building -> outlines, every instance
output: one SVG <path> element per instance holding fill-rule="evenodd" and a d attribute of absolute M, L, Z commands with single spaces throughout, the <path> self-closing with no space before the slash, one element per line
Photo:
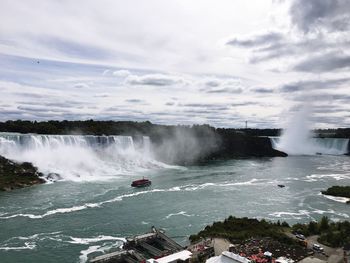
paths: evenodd
<path fill-rule="evenodd" d="M 185 262 L 189 260 L 192 256 L 191 252 L 186 250 L 172 239 L 165 235 L 164 232 L 152 227 L 152 232 L 126 239 L 126 242 L 123 246 L 123 250 L 95 257 L 95 258 L 89 261 L 92 263 L 125 263 L 123 262 L 132 263 L 144 262 L 153 263 L 162 263 Z"/>
<path fill-rule="evenodd" d="M 227 251 L 223 251 L 221 255 L 209 258 L 210 259 L 206 260 L 206 263 L 251 263 L 251 261 L 245 257 L 243 257 L 239 255 L 232 252 Z"/>

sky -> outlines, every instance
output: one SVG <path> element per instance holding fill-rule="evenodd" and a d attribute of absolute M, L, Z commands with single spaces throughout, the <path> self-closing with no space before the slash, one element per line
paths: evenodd
<path fill-rule="evenodd" d="M 294 114 L 306 105 L 312 109 L 310 118 L 315 128 L 350 127 L 350 0 L 167 0 L 127 0 L 77 0 L 73 1 L 35 0 L 28 1 L 12 0 L 0 0 L 0 121 L 21 119 L 30 120 L 114 120 L 149 121 L 160 124 L 209 124 L 216 127 L 243 128 L 246 120 L 249 128 L 282 128 Z"/>

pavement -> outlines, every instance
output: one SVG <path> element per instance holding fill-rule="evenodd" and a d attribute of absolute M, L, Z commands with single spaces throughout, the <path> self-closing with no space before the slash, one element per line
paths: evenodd
<path fill-rule="evenodd" d="M 338 263 L 343 262 L 343 249 L 341 248 L 334 248 L 326 246 L 318 242 L 317 241 L 319 235 L 314 235 L 306 238 L 309 250 L 310 249 L 312 249 L 313 244 L 317 244 L 321 246 L 324 250 L 324 253 L 317 252 L 315 251 L 314 255 L 306 258 L 298 262 L 305 263 L 320 263 L 324 262 L 331 263 Z M 291 233 L 287 233 L 288 236 L 293 238 L 296 239 L 296 237 Z"/>
<path fill-rule="evenodd" d="M 303 263 L 339 263 L 343 262 L 343 249 L 341 248 L 334 248 L 326 246 L 317 242 L 318 235 L 315 235 L 307 237 L 308 247 L 310 249 L 312 249 L 313 244 L 317 244 L 324 248 L 324 253 L 320 253 L 315 251 L 315 255 L 307 257 L 300 261 L 298 262 Z M 214 251 L 216 256 L 220 255 L 223 251 L 227 251 L 229 249 L 229 245 L 231 244 L 227 239 L 219 238 L 213 238 L 212 243 L 214 247 Z M 290 233 L 285 233 L 289 236 L 295 239 L 297 238 L 294 235 Z"/>
<path fill-rule="evenodd" d="M 212 243 L 214 248 L 215 256 L 222 255 L 220 254 L 224 251 L 228 251 L 230 243 L 227 239 L 219 238 L 213 238 Z"/>

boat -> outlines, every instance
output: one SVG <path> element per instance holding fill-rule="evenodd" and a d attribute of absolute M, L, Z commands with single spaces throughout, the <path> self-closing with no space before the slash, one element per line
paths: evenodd
<path fill-rule="evenodd" d="M 151 181 L 149 179 L 141 178 L 143 179 L 136 180 L 132 182 L 131 186 L 134 187 L 146 187 L 151 185 Z"/>
<path fill-rule="evenodd" d="M 285 185 L 279 184 L 278 183 L 278 187 L 283 188 L 285 187 Z"/>

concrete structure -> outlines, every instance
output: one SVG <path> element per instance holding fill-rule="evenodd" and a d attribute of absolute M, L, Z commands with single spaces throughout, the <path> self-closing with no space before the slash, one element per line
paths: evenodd
<path fill-rule="evenodd" d="M 208 263 L 250 263 L 252 262 L 248 259 L 237 254 L 227 251 L 223 251 L 221 255 L 210 258 L 205 262 Z"/>
<path fill-rule="evenodd" d="M 192 254 L 191 252 L 187 250 L 185 250 L 178 252 L 161 258 L 155 259 L 150 259 L 145 262 L 150 263 L 174 263 L 179 261 L 184 262 L 188 262 L 190 258 L 191 260 Z"/>
<path fill-rule="evenodd" d="M 161 231 L 156 229 L 157 228 L 152 227 L 152 232 L 126 239 L 126 243 L 124 243 L 122 251 L 115 252 L 95 257 L 95 258 L 89 261 L 92 263 L 120 263 L 124 262 L 131 263 L 145 262 L 148 260 L 153 263 L 160 263 L 177 262 L 176 257 L 180 261 L 186 261 L 193 254 L 189 251 L 184 251 L 183 247 L 167 236 Z"/>

